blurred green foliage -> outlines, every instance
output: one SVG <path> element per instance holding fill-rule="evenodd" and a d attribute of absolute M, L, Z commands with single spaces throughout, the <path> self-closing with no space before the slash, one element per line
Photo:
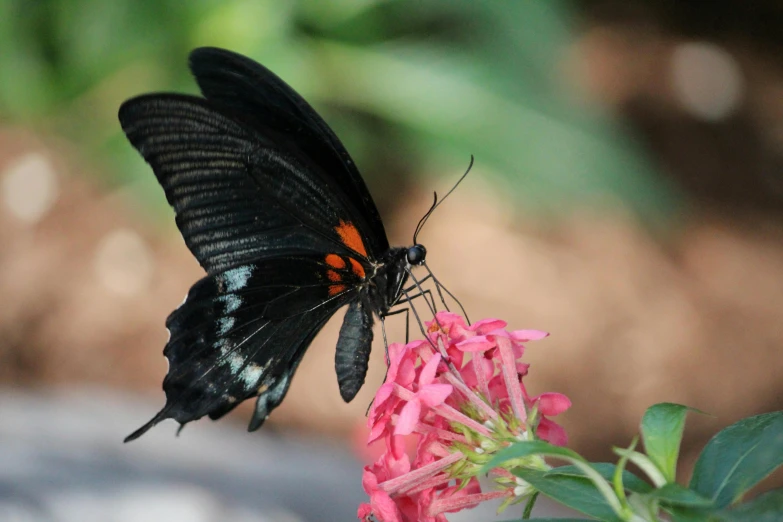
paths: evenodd
<path fill-rule="evenodd" d="M 128 186 L 158 202 L 162 199 L 146 166 L 122 137 L 115 117 L 120 102 L 143 92 L 169 90 L 195 92 L 186 64 L 187 54 L 194 47 L 211 44 L 246 54 L 272 69 L 319 109 L 351 151 L 380 201 L 401 193 L 393 187 L 415 172 L 448 172 L 455 180 L 467 164 L 470 153 L 476 156 L 475 176 L 488 176 L 504 192 L 510 192 L 521 209 L 558 212 L 565 204 L 598 201 L 607 193 L 619 196 L 647 217 L 661 216 L 675 201 L 672 192 L 657 179 L 636 143 L 616 123 L 569 100 L 569 87 L 558 73 L 572 38 L 573 6 L 566 1 L 374 0 L 291 1 L 273 0 L 0 0 L 0 119 L 65 136 L 107 165 L 105 183 Z M 431 184 L 443 190 L 450 181 Z"/>

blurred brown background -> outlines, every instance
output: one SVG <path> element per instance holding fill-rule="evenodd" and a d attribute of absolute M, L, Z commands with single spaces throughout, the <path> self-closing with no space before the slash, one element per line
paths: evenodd
<path fill-rule="evenodd" d="M 575 449 L 593 458 L 611 459 L 610 447 L 629 443 L 646 406 L 665 401 L 684 403 L 715 415 L 690 419 L 683 452 L 687 463 L 713 433 L 737 419 L 783 407 L 783 34 L 783 8 L 775 1 L 731 1 L 421 2 L 152 2 L 68 0 L 36 2 L 0 1 L 0 318 L 0 382 L 6 395 L 41 389 L 57 394 L 70 388 L 113 389 L 147 398 L 148 413 L 116 428 L 117 441 L 153 415 L 165 400 L 159 386 L 166 372 L 164 319 L 202 273 L 179 237 L 154 176 L 121 135 L 115 112 L 125 98 L 153 90 L 195 91 L 186 67 L 187 51 L 202 44 L 227 47 L 257 59 L 286 79 L 321 111 L 356 159 L 384 216 L 392 243 L 407 244 L 435 189 L 444 194 L 475 153 L 477 163 L 469 177 L 431 219 L 421 236 L 436 274 L 463 301 L 473 320 L 493 316 L 508 320 L 510 327 L 547 329 L 552 337 L 528 348 L 530 392 L 565 392 L 575 404 L 563 418 Z M 382 351 L 377 344 L 367 384 L 352 405 L 341 403 L 332 366 L 339 316 L 311 346 L 287 398 L 263 430 L 303 430 L 358 444 L 365 410 L 383 375 Z M 226 421 L 242 429 L 250 413 L 242 408 Z M 204 421 L 188 427 L 182 437 L 203 428 Z M 394 324 L 391 335 L 402 339 L 402 324 Z"/>

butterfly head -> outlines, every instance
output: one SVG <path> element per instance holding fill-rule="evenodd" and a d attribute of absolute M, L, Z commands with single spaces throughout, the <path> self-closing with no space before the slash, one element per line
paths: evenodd
<path fill-rule="evenodd" d="M 408 264 L 412 266 L 416 266 L 420 265 L 425 261 L 426 257 L 426 249 L 423 245 L 419 244 L 415 244 L 408 248 L 406 256 Z"/>

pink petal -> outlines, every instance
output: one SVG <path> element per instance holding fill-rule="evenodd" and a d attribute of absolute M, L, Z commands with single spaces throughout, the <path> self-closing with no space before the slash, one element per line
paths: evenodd
<path fill-rule="evenodd" d="M 547 332 L 536 330 L 516 330 L 509 333 L 513 340 L 519 342 L 523 342 L 539 340 L 549 336 L 549 333 Z"/>
<path fill-rule="evenodd" d="M 490 396 L 489 398 L 492 403 L 496 400 L 508 398 L 508 389 L 505 384 L 503 374 L 499 374 L 490 379 L 489 386 Z"/>
<path fill-rule="evenodd" d="M 400 412 L 395 426 L 394 433 L 396 435 L 407 435 L 413 432 L 414 429 L 419 420 L 419 416 L 421 411 L 421 405 L 417 397 L 407 402 Z"/>
<path fill-rule="evenodd" d="M 449 360 L 454 366 L 458 370 L 462 369 L 464 364 L 464 352 L 458 349 L 454 344 L 450 344 L 447 348 L 447 353 Z"/>
<path fill-rule="evenodd" d="M 563 394 L 552 392 L 546 392 L 532 399 L 533 402 L 538 402 L 538 409 L 541 414 L 551 417 L 564 412 L 570 408 L 572 404 L 569 398 Z"/>
<path fill-rule="evenodd" d="M 522 357 L 524 353 L 524 345 L 517 341 L 513 339 L 511 333 L 503 329 L 496 329 L 486 335 L 491 339 L 496 339 L 501 338 L 508 339 L 511 343 L 514 358 L 518 359 Z"/>
<path fill-rule="evenodd" d="M 566 446 L 568 443 L 568 437 L 563 427 L 556 423 L 546 418 L 542 418 L 539 423 L 536 433 L 539 438 L 558 446 Z"/>
<path fill-rule="evenodd" d="M 511 339 L 511 334 L 503 328 L 499 328 L 494 330 L 490 331 L 485 334 L 486 336 L 501 337 Z"/>
<path fill-rule="evenodd" d="M 376 475 L 369 466 L 365 466 L 364 469 L 362 479 L 362 485 L 364 490 L 366 494 L 371 495 L 373 491 L 378 490 L 378 479 Z"/>
<path fill-rule="evenodd" d="M 496 343 L 485 336 L 476 336 L 457 343 L 456 346 L 459 350 L 473 352 L 483 352 L 495 347 Z"/>
<path fill-rule="evenodd" d="M 524 404 L 524 398 L 519 383 L 519 379 L 517 374 L 513 348 L 510 340 L 503 337 L 498 337 L 498 351 L 503 379 L 508 391 L 508 397 L 515 417 L 523 422 L 527 420 L 527 416 Z"/>
<path fill-rule="evenodd" d="M 406 346 L 399 343 L 393 343 L 388 347 L 389 365 L 387 375 L 387 381 L 395 381 L 399 366 L 403 360 L 404 360 L 408 350 Z"/>
<path fill-rule="evenodd" d="M 370 425 L 375 416 L 382 410 L 386 409 L 387 401 L 392 394 L 394 386 L 390 383 L 385 383 L 378 389 L 368 416 L 368 425 Z"/>
<path fill-rule="evenodd" d="M 441 311 L 436 314 L 437 321 L 434 320 L 428 323 L 428 326 L 440 324 L 447 332 L 456 327 L 458 329 L 466 329 L 466 325 L 463 317 L 456 313 Z"/>
<path fill-rule="evenodd" d="M 368 504 L 361 504 L 358 509 L 357 513 L 357 517 L 361 522 L 365 522 L 369 521 L 372 514 L 372 507 Z"/>
<path fill-rule="evenodd" d="M 474 335 L 473 332 L 467 330 L 464 320 L 460 315 L 450 312 L 439 312 L 436 314 L 437 322 L 434 320 L 427 323 L 428 331 L 433 332 L 438 331 L 437 327 L 438 323 L 442 326 L 445 333 L 452 341 L 458 341 L 470 336 Z"/>
<path fill-rule="evenodd" d="M 368 440 L 367 445 L 371 444 L 380 438 L 385 432 L 388 427 L 390 427 L 389 423 L 390 415 L 385 419 L 383 419 L 383 422 L 377 422 L 371 426 L 370 432 L 368 436 Z"/>
<path fill-rule="evenodd" d="M 400 512 L 389 494 L 379 489 L 372 494 L 370 500 L 371 500 L 372 512 L 378 520 L 385 522 L 404 522 Z"/>
<path fill-rule="evenodd" d="M 417 505 L 416 522 L 436 522 L 434 517 L 429 514 L 429 509 L 432 503 L 435 499 L 435 488 L 429 488 L 420 492 L 417 499 Z"/>
<path fill-rule="evenodd" d="M 405 437 L 392 435 L 388 435 L 386 441 L 388 453 L 393 460 L 402 460 L 407 458 Z"/>
<path fill-rule="evenodd" d="M 391 361 L 400 360 L 404 355 L 404 353 L 408 350 L 407 346 L 400 343 L 392 343 L 388 346 L 388 350 L 389 356 Z"/>
<path fill-rule="evenodd" d="M 435 456 L 430 449 L 431 446 L 438 442 L 438 432 L 432 432 L 422 435 L 419 439 L 416 449 L 416 455 L 412 466 L 417 469 L 435 460 Z"/>
<path fill-rule="evenodd" d="M 493 375 L 495 368 L 491 361 L 482 356 L 474 356 L 472 360 L 474 373 L 473 373 L 476 379 L 476 385 L 480 393 L 484 395 L 485 400 L 492 401 L 489 388 L 489 382 Z"/>
<path fill-rule="evenodd" d="M 387 452 L 379 459 L 378 464 L 382 465 L 386 472 L 385 476 L 387 480 L 401 476 L 409 472 L 411 468 L 410 459 L 406 452 L 405 441 L 403 436 L 387 436 Z"/>
<path fill-rule="evenodd" d="M 487 318 L 472 324 L 468 329 L 480 335 L 483 335 L 493 330 L 499 329 L 503 329 L 507 326 L 507 322 L 499 319 Z"/>
<path fill-rule="evenodd" d="M 469 509 L 478 505 L 482 501 L 475 497 L 481 493 L 480 485 L 476 477 L 471 477 L 467 486 L 462 487 L 462 484 L 458 483 L 443 490 L 439 496 L 439 502 L 441 509 L 446 512 L 455 512 L 464 509 Z M 446 504 L 460 504 L 454 507 L 447 506 Z M 466 500 L 468 503 L 461 503 L 460 500 Z"/>
<path fill-rule="evenodd" d="M 462 379 L 467 386 L 474 389 L 477 385 L 476 375 L 474 369 L 474 363 L 478 358 L 472 359 L 459 371 L 459 373 Z"/>
<path fill-rule="evenodd" d="M 401 386 L 409 389 L 415 379 L 416 371 L 415 360 L 405 359 L 400 365 L 397 374 L 392 382 L 395 382 Z M 387 383 L 389 380 L 387 377 Z"/>
<path fill-rule="evenodd" d="M 441 360 L 441 355 L 436 353 L 427 363 L 422 369 L 419 378 L 419 386 L 426 386 L 434 381 L 438 366 Z"/>
<path fill-rule="evenodd" d="M 433 407 L 442 404 L 453 391 L 453 387 L 448 384 L 431 384 L 421 389 L 417 394 L 417 398 L 428 407 Z"/>
<path fill-rule="evenodd" d="M 407 344 L 406 346 L 410 351 L 414 351 L 425 345 L 429 345 L 429 342 L 425 340 L 414 340 Z"/>

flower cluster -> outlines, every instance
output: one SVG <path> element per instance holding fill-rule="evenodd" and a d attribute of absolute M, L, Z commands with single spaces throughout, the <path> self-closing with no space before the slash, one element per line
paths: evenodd
<path fill-rule="evenodd" d="M 428 339 L 389 346 L 389 367 L 386 381 L 377 392 L 368 417 L 369 443 L 383 439 L 386 452 L 372 465 L 364 468 L 363 486 L 371 501 L 359 507 L 358 518 L 364 522 L 446 522 L 445 514 L 475 506 L 486 500 L 504 498 L 503 507 L 526 498 L 531 492 L 529 486 L 504 468 L 494 468 L 490 474 L 496 487 L 491 491 L 483 492 L 477 478 L 479 471 L 495 452 L 518 440 L 542 439 L 558 445 L 566 445 L 567 439 L 564 429 L 550 419 L 568 409 L 571 403 L 564 395 L 550 392 L 530 398 L 521 381 L 528 372 L 528 365 L 519 361 L 525 351 L 524 343 L 544 338 L 548 333 L 534 330 L 507 331 L 505 321 L 489 318 L 467 326 L 460 315 L 440 311 L 432 322 L 427 323 Z M 525 462 L 512 463 L 544 470 L 549 468 L 540 457 L 531 457 Z M 408 456 L 405 441 L 411 436 L 418 437 L 415 456 Z"/>

